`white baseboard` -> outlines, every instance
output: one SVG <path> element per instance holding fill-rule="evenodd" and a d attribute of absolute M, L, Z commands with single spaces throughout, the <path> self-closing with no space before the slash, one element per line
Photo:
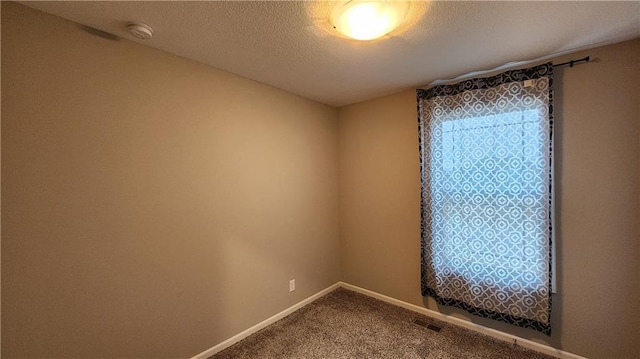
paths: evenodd
<path fill-rule="evenodd" d="M 315 294 L 230 338 L 201 353 L 194 356 L 190 359 L 205 359 L 229 347 L 247 337 L 270 325 L 334 290 L 340 287 L 416 312 L 436 319 L 469 329 L 491 337 L 511 343 L 549 355 L 557 358 L 568 359 L 586 359 L 584 357 L 523 338 L 493 329 L 455 317 L 447 315 L 422 307 L 409 303 L 372 291 L 343 282 L 338 282 L 333 285 Z"/>
<path fill-rule="evenodd" d="M 257 324 L 226 340 L 203 352 L 192 357 L 191 359 L 205 359 L 229 347 L 247 337 L 270 325 L 312 302 L 319 298 L 340 287 L 340 281 L 331 286 L 297 303 L 292 306 Z"/>
<path fill-rule="evenodd" d="M 567 359 L 586 359 L 584 357 L 523 338 L 490 328 L 458 318 L 444 314 L 406 302 L 369 290 L 343 282 L 339 282 L 340 287 L 369 296 L 394 305 L 446 322 L 472 330 L 491 337 L 511 343 L 558 358 Z"/>

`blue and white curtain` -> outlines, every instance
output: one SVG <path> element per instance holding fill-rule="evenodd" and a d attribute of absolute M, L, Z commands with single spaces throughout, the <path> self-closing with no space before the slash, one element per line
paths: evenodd
<path fill-rule="evenodd" d="M 508 71 L 489 78 L 479 78 L 417 91 L 421 173 L 422 295 L 431 296 L 440 304 L 458 307 L 476 315 L 495 319 L 550 334 L 553 178 L 552 173 L 552 79 L 553 65 L 549 63 L 528 69 Z"/>

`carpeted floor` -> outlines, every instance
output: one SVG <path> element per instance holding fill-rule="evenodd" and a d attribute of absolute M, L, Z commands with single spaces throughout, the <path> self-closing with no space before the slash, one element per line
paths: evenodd
<path fill-rule="evenodd" d="M 307 359 L 322 358 L 458 358 L 497 359 L 501 358 L 536 359 L 546 359 L 551 357 L 476 333 L 466 329 L 432 319 L 402 308 L 344 289 L 338 289 L 332 292 L 210 358 L 303 358 Z M 439 326 L 441 330 L 437 332 L 414 323 L 416 319 Z"/>

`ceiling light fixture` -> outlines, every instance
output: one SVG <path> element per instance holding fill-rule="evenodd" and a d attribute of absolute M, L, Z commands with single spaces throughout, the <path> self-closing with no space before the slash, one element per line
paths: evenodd
<path fill-rule="evenodd" d="M 359 40 L 372 40 L 383 36 L 391 32 L 398 27 L 405 17 L 409 6 L 407 2 L 403 1 L 373 1 L 353 0 L 335 8 L 331 17 L 331 22 L 334 28 L 346 36 Z"/>

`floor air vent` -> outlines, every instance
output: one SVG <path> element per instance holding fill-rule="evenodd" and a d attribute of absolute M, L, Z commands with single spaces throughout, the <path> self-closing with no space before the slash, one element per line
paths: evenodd
<path fill-rule="evenodd" d="M 427 329 L 429 329 L 436 332 L 440 332 L 442 328 L 438 326 L 431 324 L 430 323 L 427 327 Z"/>
<path fill-rule="evenodd" d="M 436 332 L 440 332 L 442 328 L 436 325 L 432 324 L 420 319 L 416 319 L 412 322 L 415 324 L 420 326 L 431 330 Z"/>

